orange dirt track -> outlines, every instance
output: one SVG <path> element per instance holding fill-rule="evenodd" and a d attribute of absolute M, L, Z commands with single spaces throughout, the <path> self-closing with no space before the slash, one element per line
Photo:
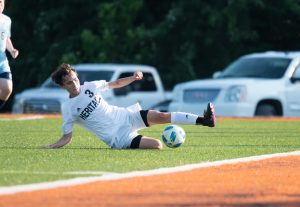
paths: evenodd
<path fill-rule="evenodd" d="M 122 207 L 165 206 L 181 206 L 190 207 L 194 206 L 223 207 L 259 207 L 263 206 L 274 207 L 300 207 L 300 156 L 290 156 L 236 164 L 229 164 L 221 166 L 204 168 L 170 174 L 130 178 L 112 181 L 102 181 L 70 187 L 22 193 L 11 195 L 0 196 L 0 207 L 12 207 L 16 206 L 25 207 L 65 207 L 70 206 L 75 207 L 118 206 Z"/>

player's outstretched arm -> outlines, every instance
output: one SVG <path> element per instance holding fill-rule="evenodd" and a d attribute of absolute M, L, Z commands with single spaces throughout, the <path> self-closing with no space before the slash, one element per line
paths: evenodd
<path fill-rule="evenodd" d="M 130 84 L 131 83 L 137 80 L 141 80 L 143 77 L 143 73 L 139 71 L 136 71 L 133 75 L 125 78 L 121 78 L 115 81 L 109 82 L 108 84 L 109 88 L 120 88 Z"/>
<path fill-rule="evenodd" d="M 14 47 L 10 38 L 7 38 L 6 44 L 6 48 L 14 59 L 17 58 L 18 54 L 19 56 L 19 51 L 16 49 Z"/>
<path fill-rule="evenodd" d="M 37 147 L 39 148 L 50 149 L 55 148 L 59 148 L 64 146 L 70 142 L 71 142 L 72 138 L 72 131 L 71 133 L 63 135 L 58 141 L 54 143 L 49 145 Z"/>

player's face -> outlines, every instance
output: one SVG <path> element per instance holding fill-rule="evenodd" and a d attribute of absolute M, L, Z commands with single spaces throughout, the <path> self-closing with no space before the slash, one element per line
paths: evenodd
<path fill-rule="evenodd" d="M 4 9 L 5 3 L 4 5 L 5 1 L 4 0 L 0 0 L 0 13 L 1 15 Z"/>
<path fill-rule="evenodd" d="M 70 96 L 70 97 L 74 97 L 78 95 L 79 95 L 80 91 L 80 83 L 76 73 L 72 71 L 70 74 L 63 77 L 63 88 L 64 88 L 69 92 Z"/>

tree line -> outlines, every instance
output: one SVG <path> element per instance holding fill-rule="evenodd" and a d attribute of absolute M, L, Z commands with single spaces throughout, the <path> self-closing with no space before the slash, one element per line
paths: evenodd
<path fill-rule="evenodd" d="M 67 62 L 72 64 L 81 63 L 129 63 L 146 64 L 154 66 L 158 69 L 166 88 L 171 89 L 177 83 L 194 79 L 210 77 L 214 71 L 222 69 L 233 60 L 243 54 L 268 50 L 294 51 L 299 49 L 300 35 L 300 0 L 281 0 L 277 1 L 267 0 L 145 0 L 65 0 L 58 1 L 47 0 L 6 0 L 6 8 L 4 12 L 12 18 L 12 39 L 16 48 L 21 52 L 17 60 L 10 60 L 14 84 L 14 93 L 41 84 L 60 63 Z"/>

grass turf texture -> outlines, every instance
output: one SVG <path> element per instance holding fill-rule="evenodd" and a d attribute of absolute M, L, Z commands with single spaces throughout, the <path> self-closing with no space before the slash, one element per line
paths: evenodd
<path fill-rule="evenodd" d="M 264 154 L 292 151 L 300 149 L 300 141 L 299 136 L 300 132 L 299 121 L 245 120 L 219 120 L 216 128 L 210 128 L 198 126 L 192 126 L 180 125 L 185 129 L 187 136 L 186 142 L 181 147 L 174 149 L 164 146 L 164 150 L 114 150 L 109 148 L 92 134 L 81 128 L 76 126 L 73 135 L 73 142 L 61 149 L 36 149 L 37 146 L 49 144 L 54 142 L 61 137 L 61 130 L 62 118 L 52 118 L 50 119 L 24 120 L 0 120 L 0 186 L 8 186 L 57 180 L 90 175 L 80 175 L 64 174 L 64 172 L 78 172 L 96 171 L 115 172 L 119 173 L 133 171 L 175 166 L 187 164 L 243 157 Z M 151 127 L 140 132 L 143 134 L 161 139 L 161 134 L 165 125 Z"/>

